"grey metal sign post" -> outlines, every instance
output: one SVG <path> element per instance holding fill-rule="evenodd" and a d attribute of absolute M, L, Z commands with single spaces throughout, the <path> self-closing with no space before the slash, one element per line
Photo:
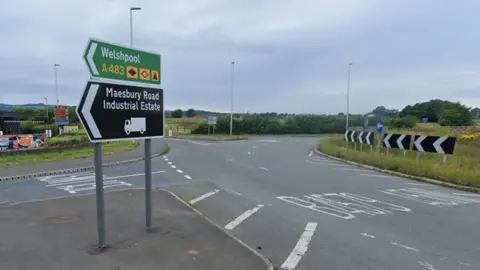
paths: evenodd
<path fill-rule="evenodd" d="M 161 74 L 161 56 L 158 54 L 134 49 L 93 39 L 90 39 L 87 45 L 83 56 L 91 78 L 87 83 L 76 112 L 90 140 L 94 145 L 95 155 L 94 159 L 95 164 L 98 244 L 100 248 L 106 247 L 102 161 L 101 142 L 119 140 L 144 139 L 145 169 L 145 220 L 147 232 L 152 229 L 152 173 L 151 150 L 152 138 L 164 138 L 164 114 L 163 91 L 160 78 Z M 119 55 L 124 55 L 124 59 L 111 58 L 112 53 L 103 54 L 104 51 L 115 52 Z"/>

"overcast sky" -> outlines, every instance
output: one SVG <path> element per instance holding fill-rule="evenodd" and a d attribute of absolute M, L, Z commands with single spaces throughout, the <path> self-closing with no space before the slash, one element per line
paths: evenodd
<path fill-rule="evenodd" d="M 353 62 L 351 74 L 351 113 L 364 113 L 379 105 L 401 109 L 406 105 L 436 98 L 459 101 L 471 107 L 480 107 L 480 0 L 453 1 L 449 0 L 263 0 L 158 0 L 128 1 L 84 0 L 80 1 L 52 0 L 15 0 L 2 5 L 0 12 L 0 102 L 14 104 L 43 102 L 46 95 L 51 102 L 55 101 L 54 74 L 54 63 L 60 64 L 58 75 L 60 104 L 76 105 L 89 74 L 81 56 L 89 36 L 125 45 L 129 45 L 129 6 L 140 6 L 143 10 L 134 12 L 134 46 L 162 54 L 162 81 L 165 91 L 165 104 L 167 109 L 188 108 L 222 111 L 230 111 L 231 61 L 235 61 L 234 111 L 243 112 L 337 113 L 346 111 L 346 94 L 349 62 Z"/>

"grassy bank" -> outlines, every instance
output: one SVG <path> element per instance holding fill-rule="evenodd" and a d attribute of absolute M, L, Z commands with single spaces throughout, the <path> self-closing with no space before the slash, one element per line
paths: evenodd
<path fill-rule="evenodd" d="M 407 151 L 406 156 L 401 150 L 392 149 L 389 155 L 385 154 L 385 149 L 381 147 L 381 153 L 371 152 L 368 147 L 364 147 L 363 151 L 358 150 L 360 144 L 357 144 L 357 150 L 350 149 L 346 150 L 344 139 L 336 137 L 322 140 L 318 143 L 318 149 L 323 152 L 330 155 L 361 163 L 371 165 L 383 169 L 387 169 L 417 176 L 430 178 L 459 184 L 476 186 L 480 185 L 480 140 L 462 141 L 457 142 L 457 144 L 454 155 L 449 155 L 446 164 L 442 164 L 442 155 L 426 153 L 422 153 L 417 161 L 416 151 Z"/>
<path fill-rule="evenodd" d="M 65 160 L 69 160 L 93 157 L 94 154 L 93 147 L 88 147 L 80 149 L 71 149 L 60 152 L 53 153 L 35 154 L 29 154 L 19 155 L 0 157 L 0 166 L 18 165 L 22 165 L 36 163 L 49 162 Z M 109 155 L 132 150 L 140 144 L 138 142 L 132 143 L 132 141 L 115 141 L 117 142 L 102 143 L 102 151 L 104 155 Z"/>

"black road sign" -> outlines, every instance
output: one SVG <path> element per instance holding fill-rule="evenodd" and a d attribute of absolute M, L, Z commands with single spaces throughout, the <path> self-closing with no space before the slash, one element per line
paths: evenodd
<path fill-rule="evenodd" d="M 361 144 L 365 144 L 372 145 L 374 142 L 374 133 L 376 132 L 367 132 L 361 131 L 358 136 L 358 139 Z"/>
<path fill-rule="evenodd" d="M 163 89 L 146 87 L 134 86 L 122 84 L 115 84 L 90 80 L 88 82 L 79 104 L 76 112 L 84 127 L 91 142 L 96 142 L 117 140 L 139 138 L 144 139 L 164 136 L 164 110 Z"/>
<path fill-rule="evenodd" d="M 453 154 L 456 142 L 456 138 L 454 137 L 427 136 L 416 135 L 414 139 L 414 143 L 413 150 L 420 152 L 430 152 L 444 154 Z"/>
<path fill-rule="evenodd" d="M 411 135 L 403 134 L 391 134 L 385 133 L 387 134 L 384 134 L 383 146 L 387 148 L 398 148 L 404 150 L 409 150 L 411 141 Z"/>
<path fill-rule="evenodd" d="M 349 130 L 347 131 L 346 131 L 344 135 L 345 141 L 355 142 L 357 131 L 353 130 Z"/>

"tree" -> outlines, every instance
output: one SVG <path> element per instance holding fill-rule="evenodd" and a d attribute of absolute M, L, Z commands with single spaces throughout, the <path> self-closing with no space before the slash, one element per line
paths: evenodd
<path fill-rule="evenodd" d="M 471 112 L 472 116 L 476 118 L 480 118 L 480 108 L 475 108 L 471 110 Z"/>
<path fill-rule="evenodd" d="M 174 118 L 182 118 L 183 116 L 183 111 L 180 109 L 178 109 L 174 111 L 171 114 L 171 116 Z"/>
<path fill-rule="evenodd" d="M 472 125 L 472 121 L 473 117 L 469 109 L 459 103 L 454 103 L 445 105 L 442 111 L 439 115 L 439 121 L 440 125 L 445 126 L 465 126 Z"/>
<path fill-rule="evenodd" d="M 187 117 L 192 118 L 193 116 L 194 118 L 196 114 L 194 109 L 193 108 L 189 108 L 191 109 L 188 109 L 186 113 Z"/>

